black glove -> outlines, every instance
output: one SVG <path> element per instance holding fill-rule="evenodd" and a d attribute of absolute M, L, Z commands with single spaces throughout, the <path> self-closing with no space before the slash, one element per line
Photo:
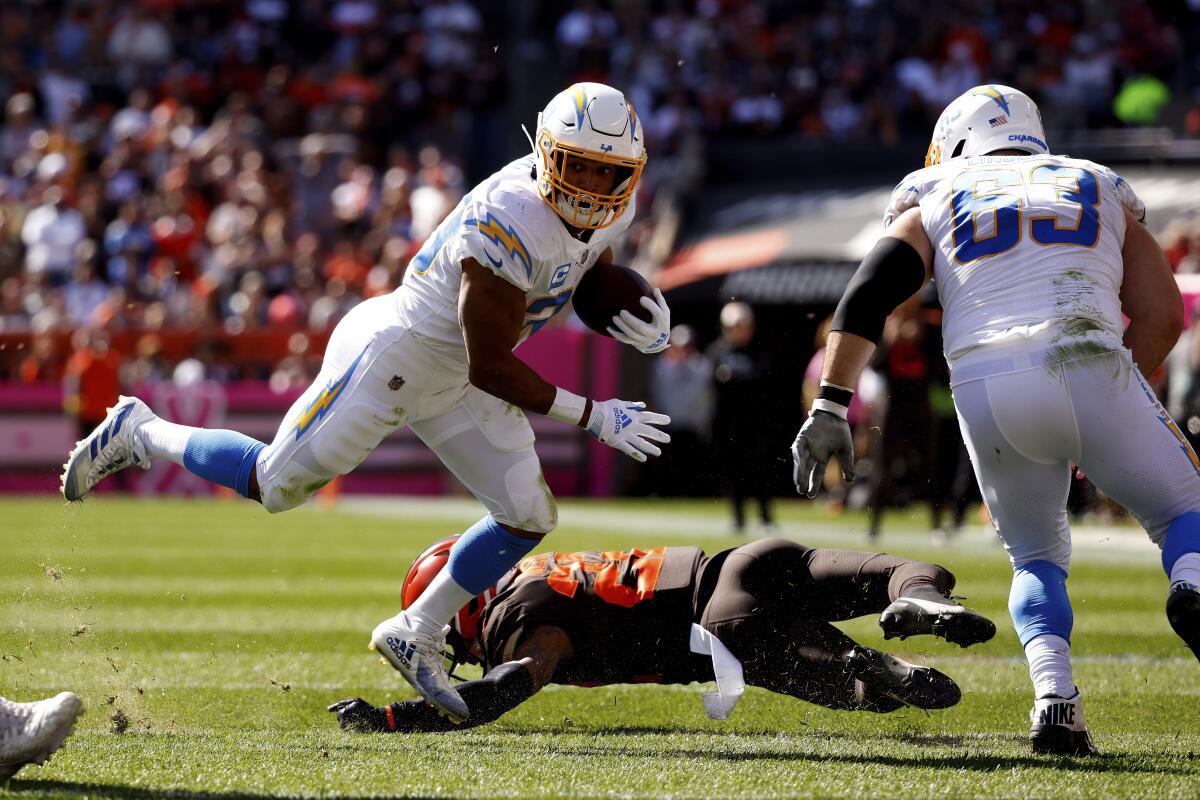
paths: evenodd
<path fill-rule="evenodd" d="M 340 727 L 344 730 L 359 732 L 383 732 L 391 730 L 384 709 L 375 707 L 361 698 L 341 700 L 327 707 L 327 711 L 336 713 Z"/>
<path fill-rule="evenodd" d="M 342 729 L 357 732 L 440 732 L 462 730 L 493 721 L 533 695 L 535 691 L 532 674 L 521 662 L 507 662 L 492 669 L 483 678 L 461 683 L 458 690 L 472 712 L 470 718 L 462 723 L 454 722 L 421 698 L 396 702 L 384 707 L 375 707 L 361 698 L 343 700 L 328 706 L 327 711 L 336 713 Z"/>
<path fill-rule="evenodd" d="M 792 446 L 794 469 L 793 474 L 797 492 L 813 499 L 820 490 L 827 464 L 832 457 L 836 456 L 845 480 L 849 483 L 854 481 L 853 452 L 853 437 L 848 421 L 828 411 L 816 410 L 806 421 L 800 430 Z"/>

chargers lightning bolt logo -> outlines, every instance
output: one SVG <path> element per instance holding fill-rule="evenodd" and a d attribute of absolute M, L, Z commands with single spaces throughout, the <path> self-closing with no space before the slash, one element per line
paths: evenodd
<path fill-rule="evenodd" d="M 570 89 L 575 106 L 576 124 L 576 128 L 582 128 L 586 112 L 588 102 L 586 92 L 581 84 L 574 84 Z"/>
<path fill-rule="evenodd" d="M 464 221 L 463 225 L 474 225 L 485 238 L 501 247 L 508 254 L 514 257 L 524 267 L 527 277 L 532 276 L 532 262 L 527 248 L 512 226 L 506 226 L 489 211 L 484 219 L 468 219 Z"/>
<path fill-rule="evenodd" d="M 366 347 L 351 364 L 343 375 L 328 385 L 298 418 L 292 428 L 295 432 L 297 441 L 311 428 L 313 424 L 323 418 L 343 392 L 367 349 Z"/>
<path fill-rule="evenodd" d="M 981 95 L 989 98 L 999 106 L 1007 116 L 1010 112 L 1008 104 L 1002 93 L 992 86 L 984 86 L 977 89 L 971 94 L 976 95 Z"/>

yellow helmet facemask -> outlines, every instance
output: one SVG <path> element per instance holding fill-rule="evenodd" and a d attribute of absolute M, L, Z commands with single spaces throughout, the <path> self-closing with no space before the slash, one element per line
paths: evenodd
<path fill-rule="evenodd" d="M 529 137 L 535 159 L 537 188 L 546 203 L 570 226 L 580 229 L 598 229 L 610 225 L 623 214 L 631 202 L 646 162 L 646 155 L 641 125 L 631 104 L 620 91 L 602 84 L 585 82 L 574 84 L 555 96 L 538 118 L 535 137 Z M 611 166 L 615 172 L 614 186 L 607 194 L 586 190 L 572 183 L 567 171 L 568 161 L 572 157 Z"/>
<path fill-rule="evenodd" d="M 545 201 L 567 224 L 580 229 L 598 229 L 610 225 L 622 215 L 633 197 L 647 159 L 645 152 L 638 158 L 617 156 L 609 153 L 572 146 L 557 140 L 545 127 L 538 131 L 536 150 L 539 162 L 538 179 L 539 192 Z M 611 165 L 616 173 L 614 189 L 609 195 L 585 190 L 572 184 L 566 176 L 567 161 L 570 156 Z"/>

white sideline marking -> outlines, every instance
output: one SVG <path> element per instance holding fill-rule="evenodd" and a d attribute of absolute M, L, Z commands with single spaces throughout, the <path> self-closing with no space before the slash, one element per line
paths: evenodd
<path fill-rule="evenodd" d="M 693 541 L 704 538 L 740 538 L 731 532 L 724 504 L 716 505 L 713 514 L 698 514 L 685 511 L 651 511 L 641 508 L 598 507 L 591 502 L 560 501 L 560 528 L 602 528 L 621 533 L 647 534 L 655 539 Z M 334 511 L 395 519 L 432 519 L 471 525 L 484 513 L 482 506 L 472 499 L 459 498 L 367 497 L 341 497 Z M 879 541 L 870 541 L 865 531 L 783 520 L 774 534 L 819 546 L 851 546 L 869 549 L 900 548 L 930 549 L 929 528 L 895 523 L 885 527 Z M 1072 527 L 1073 553 L 1089 558 L 1139 563 L 1158 563 L 1161 553 L 1140 528 L 1129 526 L 1109 526 L 1088 524 Z M 965 527 L 943 547 L 948 551 L 992 551 L 1005 558 L 1000 542 L 989 526 L 972 525 Z M 323 513 L 319 507 L 303 506 L 317 513 Z M 757 537 L 739 537 L 748 542 Z"/>

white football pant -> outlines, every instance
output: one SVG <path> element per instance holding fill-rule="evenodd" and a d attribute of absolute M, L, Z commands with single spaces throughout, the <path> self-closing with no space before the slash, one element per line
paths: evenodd
<path fill-rule="evenodd" d="M 1068 570 L 1071 551 L 1066 505 L 1070 482 L 1069 460 L 1080 466 L 1097 487 L 1131 512 L 1159 547 L 1171 522 L 1182 513 L 1200 510 L 1200 461 L 1135 367 L 1127 349 L 1032 366 L 1040 360 L 1036 352 L 1011 365 L 1019 370 L 956 383 L 953 393 L 961 427 L 990 516 L 1015 566 L 1042 559 Z"/>
<path fill-rule="evenodd" d="M 330 339 L 319 376 L 287 412 L 274 440 L 258 460 L 257 474 L 264 507 L 273 513 L 296 507 L 336 476 L 352 472 L 391 432 L 408 425 L 499 522 L 524 531 L 547 533 L 557 525 L 557 507 L 544 479 L 535 449 L 533 429 L 522 411 L 468 384 L 465 365 L 434 349 L 399 323 L 392 295 L 364 301 L 349 312 L 337 326 Z"/>

